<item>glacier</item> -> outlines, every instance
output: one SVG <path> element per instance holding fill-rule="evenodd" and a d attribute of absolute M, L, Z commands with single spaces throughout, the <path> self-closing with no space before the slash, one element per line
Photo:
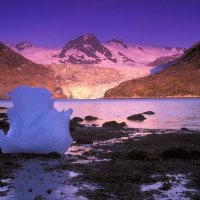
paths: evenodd
<path fill-rule="evenodd" d="M 8 109 L 7 113 L 10 123 L 10 128 L 6 136 L 2 130 L 0 130 L 0 147 L 3 153 L 26 153 L 47 154 L 51 152 L 57 152 L 60 154 L 64 154 L 72 143 L 73 141 L 69 131 L 69 126 L 70 116 L 73 111 L 71 108 L 66 111 L 58 112 L 54 107 L 54 99 L 51 98 L 52 95 L 51 92 L 44 88 L 34 88 L 26 86 L 19 86 L 12 91 L 9 95 L 13 103 L 13 107 Z"/>

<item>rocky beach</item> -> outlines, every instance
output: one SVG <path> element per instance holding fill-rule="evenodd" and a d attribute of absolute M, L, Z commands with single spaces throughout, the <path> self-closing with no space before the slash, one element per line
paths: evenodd
<path fill-rule="evenodd" d="M 200 199 L 200 131 L 183 128 L 181 130 L 165 129 L 153 129 L 131 128 L 124 126 L 118 126 L 122 123 L 114 123 L 101 127 L 95 127 L 95 121 L 91 121 L 91 126 L 85 126 L 78 123 L 75 119 L 71 121 L 71 134 L 74 140 L 72 145 L 65 155 L 60 155 L 54 152 L 46 155 L 30 154 L 0 154 L 0 193 L 1 199 L 32 199 L 36 200 L 43 199 L 136 199 Z M 6 132 L 9 124 L 6 118 L 1 120 L 1 126 Z M 1 118 L 6 117 L 6 114 L 1 114 Z"/>

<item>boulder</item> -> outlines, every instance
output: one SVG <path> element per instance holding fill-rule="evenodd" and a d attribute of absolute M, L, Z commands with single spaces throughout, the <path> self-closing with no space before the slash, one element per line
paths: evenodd
<path fill-rule="evenodd" d="M 152 111 L 147 111 L 140 114 L 144 114 L 149 115 L 153 115 L 156 114 Z"/>
<path fill-rule="evenodd" d="M 188 159 L 190 158 L 190 154 L 186 149 L 180 148 L 170 148 L 168 149 L 163 151 L 160 155 L 162 158 L 167 159 Z"/>
<path fill-rule="evenodd" d="M 191 158 L 196 159 L 200 159 L 200 150 L 196 149 L 193 149 L 189 151 L 189 154 Z"/>
<path fill-rule="evenodd" d="M 91 138 L 78 138 L 76 141 L 77 144 L 92 144 L 93 143 L 93 139 Z"/>
<path fill-rule="evenodd" d="M 74 117 L 72 120 L 72 121 L 77 122 L 83 122 L 85 120 L 80 117 Z"/>
<path fill-rule="evenodd" d="M 55 152 L 51 152 L 47 154 L 47 157 L 53 159 L 57 159 L 61 157 L 61 155 L 59 153 Z"/>
<path fill-rule="evenodd" d="M 136 115 L 132 115 L 126 118 L 129 120 L 138 121 L 142 121 L 146 119 L 142 114 L 134 114 Z"/>
<path fill-rule="evenodd" d="M 90 125 L 93 127 L 97 127 L 99 125 L 95 124 Z"/>
<path fill-rule="evenodd" d="M 150 161 L 155 159 L 152 154 L 146 152 L 141 150 L 140 151 L 134 150 L 130 151 L 128 154 L 128 158 L 134 160 L 135 160 Z"/>
<path fill-rule="evenodd" d="M 0 118 L 8 118 L 8 117 L 6 113 L 0 113 Z"/>
<path fill-rule="evenodd" d="M 100 119 L 98 117 L 90 116 L 91 115 L 87 116 L 84 118 L 86 121 L 91 121 Z"/>
<path fill-rule="evenodd" d="M 102 127 L 106 127 L 117 128 L 122 128 L 126 126 L 126 123 L 124 122 L 119 123 L 115 121 L 111 121 L 103 123 Z"/>
<path fill-rule="evenodd" d="M 83 125 L 78 123 L 78 122 L 71 120 L 70 119 L 70 123 L 69 127 L 70 131 L 75 131 L 76 128 L 81 128 L 85 126 Z"/>
<path fill-rule="evenodd" d="M 184 131 L 190 131 L 188 128 L 184 127 L 183 127 L 179 130 Z"/>
<path fill-rule="evenodd" d="M 0 106 L 0 109 L 5 110 L 7 110 L 9 108 L 3 107 Z"/>
<path fill-rule="evenodd" d="M 8 132 L 9 128 L 9 122 L 8 122 L 4 119 L 2 120 L 0 120 L 0 129 L 2 129 L 6 134 Z"/>
<path fill-rule="evenodd" d="M 170 188 L 171 190 L 172 184 L 168 182 L 164 182 L 160 188 L 158 189 L 165 191 L 169 190 Z"/>
<path fill-rule="evenodd" d="M 170 148 L 166 150 L 161 153 L 160 155 L 162 158 L 171 159 L 200 159 L 200 150 L 198 149 L 194 149 L 188 150 L 181 148 Z"/>

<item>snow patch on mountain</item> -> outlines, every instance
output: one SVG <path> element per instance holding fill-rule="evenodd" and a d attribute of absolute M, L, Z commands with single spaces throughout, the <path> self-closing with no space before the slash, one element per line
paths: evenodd
<path fill-rule="evenodd" d="M 13 50 L 36 63 L 45 64 L 87 64 L 101 66 L 111 67 L 128 66 L 133 67 L 141 65 L 146 66 L 150 63 L 161 57 L 174 55 L 175 54 L 182 54 L 186 49 L 178 47 L 174 48 L 167 46 L 159 47 L 152 45 L 127 44 L 121 40 L 117 39 L 113 39 L 104 44 L 100 43 L 96 36 L 92 34 L 87 34 L 78 37 L 66 43 L 63 47 L 57 48 L 50 48 L 38 46 L 34 45 L 29 42 L 23 42 L 16 44 L 7 43 Z"/>
<path fill-rule="evenodd" d="M 112 53 L 115 58 L 119 61 L 118 64 L 125 64 L 136 66 L 139 64 L 147 65 L 152 62 L 161 57 L 166 56 L 170 56 L 178 53 L 180 52 L 175 49 L 168 50 L 166 49 L 160 48 L 155 46 L 147 45 L 140 45 L 134 44 L 126 46 L 129 48 L 125 48 L 122 46 L 120 46 L 115 43 L 111 42 L 112 43 L 106 43 L 105 45 Z M 129 62 L 125 62 L 127 61 L 122 58 L 125 57 L 129 60 Z"/>
<path fill-rule="evenodd" d="M 54 63 L 60 64 L 59 59 L 57 56 L 60 52 L 62 48 L 51 48 L 39 46 L 33 45 L 30 43 L 26 43 L 10 44 L 6 43 L 11 49 L 20 54 L 26 58 L 36 63 L 41 64 L 56 64 Z"/>
<path fill-rule="evenodd" d="M 108 60 L 115 63 L 117 62 L 115 58 L 113 58 L 112 54 L 106 47 L 101 44 L 93 34 L 88 34 L 84 36 L 80 36 L 74 40 L 70 40 L 63 48 L 60 54 L 59 53 L 59 57 L 63 59 L 65 63 L 78 64 L 98 64 L 102 62 L 102 60 Z M 75 54 L 73 50 L 77 50 Z"/>

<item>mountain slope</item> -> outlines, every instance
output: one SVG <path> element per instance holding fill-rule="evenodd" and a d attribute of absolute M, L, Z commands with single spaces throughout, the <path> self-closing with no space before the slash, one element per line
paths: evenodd
<path fill-rule="evenodd" d="M 176 61 L 176 63 L 164 70 L 155 74 L 156 75 L 151 75 L 146 77 L 124 82 L 120 84 L 116 87 L 107 91 L 104 96 L 106 98 L 120 98 L 143 97 L 173 97 L 180 96 L 178 97 L 185 96 L 200 96 L 200 43 L 194 45 L 184 53 L 182 57 Z"/>
<path fill-rule="evenodd" d="M 49 68 L 45 67 L 42 65 L 35 64 L 35 63 L 25 58 L 19 54 L 15 52 L 8 47 L 2 43 L 0 41 L 0 78 L 0 94 L 1 98 L 6 98 L 8 93 L 14 88 L 20 85 L 27 85 L 37 87 L 45 87 L 51 91 L 54 95 L 56 97 L 64 97 L 64 96 L 60 88 L 56 86 L 52 76 L 54 76 L 53 72 L 54 71 Z"/>
<path fill-rule="evenodd" d="M 148 65 L 149 66 L 154 66 L 156 67 L 151 70 L 151 74 L 154 74 L 160 71 L 161 71 L 175 63 L 178 58 L 181 57 L 181 54 L 174 54 L 176 55 L 168 56 L 161 57 L 157 59 L 153 62 Z"/>
<path fill-rule="evenodd" d="M 161 57 L 157 59 L 149 64 L 147 65 L 150 66 L 159 66 L 165 64 L 172 64 L 177 58 L 181 57 L 181 54 L 174 54 L 176 55 L 168 56 Z"/>

